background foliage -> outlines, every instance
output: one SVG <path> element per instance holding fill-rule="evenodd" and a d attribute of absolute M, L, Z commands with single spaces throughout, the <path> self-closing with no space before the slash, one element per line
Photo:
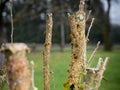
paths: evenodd
<path fill-rule="evenodd" d="M 55 0 L 13 0 L 13 15 L 15 31 L 14 34 L 14 41 L 17 42 L 36 43 L 43 43 L 44 41 L 45 22 L 46 18 L 46 13 L 51 12 L 53 13 L 54 28 L 53 29 L 53 42 L 61 45 L 61 40 L 63 40 L 63 42 L 67 44 L 70 43 L 70 33 L 67 16 L 67 12 L 71 12 L 70 13 L 74 12 L 79 9 L 78 8 L 79 2 L 81 0 L 59 0 L 61 1 Z M 88 15 L 88 10 L 92 10 L 92 13 L 90 17 L 91 18 L 93 17 L 97 18 L 96 19 L 90 34 L 90 43 L 95 43 L 99 40 L 100 41 L 104 44 L 107 44 L 107 42 L 109 47 L 110 47 L 114 44 L 119 44 L 120 33 L 118 31 L 120 27 L 119 25 L 115 25 L 110 23 L 110 19 L 109 15 L 112 3 L 112 0 L 106 0 L 106 1 L 108 5 L 107 11 L 105 11 L 103 3 L 101 0 L 86 0 L 86 12 Z M 0 9 L 1 7 L 0 16 L 0 29 L 1 31 L 0 36 L 0 40 L 1 44 L 3 42 L 10 41 L 10 17 L 10 5 L 9 0 L 2 0 L 0 3 Z M 90 19 L 89 19 L 87 23 L 87 26 L 88 28 L 90 21 Z M 60 31 L 64 31 L 63 34 L 65 34 L 61 36 L 62 32 Z M 119 0 L 114 0 L 114 2 L 117 1 Z M 86 32 L 87 30 L 88 29 L 86 27 Z"/>

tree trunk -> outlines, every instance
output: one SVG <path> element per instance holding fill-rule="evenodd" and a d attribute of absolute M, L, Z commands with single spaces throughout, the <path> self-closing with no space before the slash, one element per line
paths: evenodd
<path fill-rule="evenodd" d="M 6 69 L 7 76 L 8 82 L 8 86 L 9 90 L 29 90 L 31 82 L 31 78 L 29 77 L 31 77 L 29 68 L 29 64 L 26 58 L 26 53 L 30 52 L 29 51 L 29 49 L 26 44 L 22 43 L 11 43 L 13 44 L 9 43 L 11 44 L 4 44 L 0 47 L 3 47 L 0 49 L 4 52 L 7 59 L 5 67 Z"/>
<path fill-rule="evenodd" d="M 108 6 L 108 8 L 105 16 L 105 20 L 106 28 L 105 32 L 103 32 L 104 42 L 104 50 L 107 51 L 111 51 L 112 49 L 112 47 L 110 39 L 111 26 L 110 23 L 110 15 L 109 17 L 110 13 L 111 5 L 111 0 L 107 0 Z"/>
<path fill-rule="evenodd" d="M 3 0 L 5 1 L 0 1 L 0 49 L 3 42 L 4 44 L 7 40 L 6 39 L 6 32 L 5 25 L 4 21 L 3 16 L 2 14 L 5 7 L 6 2 L 10 1 L 8 0 Z M 4 63 L 5 59 L 4 54 L 0 52 L 0 90 L 3 90 L 3 88 L 6 82 L 6 77 L 5 73 L 7 72 L 5 72 Z"/>
<path fill-rule="evenodd" d="M 60 26 L 61 32 L 61 52 L 63 52 L 64 51 L 65 41 L 64 29 L 64 25 L 62 21 L 61 22 Z"/>
<path fill-rule="evenodd" d="M 6 39 L 6 30 L 4 26 L 5 25 L 0 25 L 0 46 L 1 46 L 3 42 L 4 44 L 7 40 Z"/>
<path fill-rule="evenodd" d="M 111 51 L 112 49 L 112 47 L 110 39 L 110 32 L 105 31 L 103 34 L 104 42 L 104 50 L 107 51 Z"/>
<path fill-rule="evenodd" d="M 64 50 L 65 42 L 65 38 L 64 25 L 65 24 L 64 21 L 65 17 L 64 10 L 64 5 L 63 7 L 64 3 L 62 0 L 60 0 L 60 4 L 61 12 L 60 10 L 61 14 L 60 26 L 61 36 L 61 52 L 65 51 Z"/>
<path fill-rule="evenodd" d="M 7 40 L 6 39 L 6 32 L 4 20 L 2 14 L 3 11 L 5 7 L 5 3 L 7 2 L 7 0 L 3 2 L 0 2 L 0 49 L 3 42 L 4 44 Z M 3 56 L 1 52 L 0 55 L 0 65 L 3 64 Z"/>
<path fill-rule="evenodd" d="M 72 42 L 71 43 L 72 47 L 72 51 L 71 60 L 70 67 L 68 71 L 68 80 L 66 84 L 68 85 L 64 85 L 65 90 L 69 90 L 67 89 L 68 87 L 69 89 L 70 90 L 79 90 L 80 78 L 82 75 L 82 71 L 84 71 L 83 68 L 85 68 L 85 63 L 83 62 L 86 62 L 86 44 L 85 29 L 85 24 L 86 26 L 85 21 L 86 21 L 85 18 L 86 17 L 84 9 L 84 1 L 80 1 L 79 10 L 73 15 L 68 15 L 69 23 L 70 23 L 71 33 L 71 38 Z M 69 87 L 68 86 L 69 84 Z"/>
<path fill-rule="evenodd" d="M 2 54 L 0 50 L 0 90 L 3 90 L 3 88 L 6 82 L 5 77 L 6 79 L 5 74 L 5 70 L 4 66 L 5 58 L 3 52 Z M 0 49 L 3 42 L 4 44 L 6 41 L 5 29 L 4 28 L 2 24 L 1 26 L 1 19 L 0 22 Z"/>
<path fill-rule="evenodd" d="M 3 12 L 5 8 L 5 4 L 10 0 L 3 0 L 5 1 L 1 1 L 0 4 L 0 47 L 1 45 L 1 44 L 6 42 L 6 33 L 5 24 L 2 13 L 3 13 Z"/>

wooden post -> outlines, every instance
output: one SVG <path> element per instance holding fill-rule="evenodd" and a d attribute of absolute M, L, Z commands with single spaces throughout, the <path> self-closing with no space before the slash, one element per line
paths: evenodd
<path fill-rule="evenodd" d="M 44 90 L 50 90 L 50 72 L 49 68 L 50 54 L 51 45 L 52 33 L 52 26 L 53 24 L 52 19 L 52 15 L 50 12 L 47 16 L 46 25 L 46 37 L 44 46 L 43 57 L 43 66 L 44 80 Z"/>
<path fill-rule="evenodd" d="M 71 86 L 69 87 L 73 89 L 70 90 L 78 90 L 79 86 L 80 78 L 82 72 L 80 72 L 84 69 L 86 60 L 86 45 L 85 30 L 85 26 L 86 18 L 84 8 L 84 0 L 81 0 L 80 2 L 79 9 L 75 14 L 71 15 L 69 14 L 68 16 L 71 30 L 72 48 L 72 58 L 69 70 L 68 83 Z"/>
<path fill-rule="evenodd" d="M 10 44 L 6 44 L 2 45 L 2 52 L 3 50 L 7 59 L 6 64 L 6 70 L 8 82 L 9 90 L 29 90 L 29 88 L 31 83 L 30 72 L 27 59 L 26 58 L 26 54 L 29 50 L 29 48 L 25 45 L 27 44 L 21 43 L 14 43 Z"/>

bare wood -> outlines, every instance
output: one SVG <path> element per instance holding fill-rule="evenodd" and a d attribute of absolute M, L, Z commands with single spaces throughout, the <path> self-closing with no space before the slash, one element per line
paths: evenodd
<path fill-rule="evenodd" d="M 94 90 L 94 81 L 95 73 L 95 69 L 93 68 L 89 68 L 85 70 L 87 70 L 87 73 L 84 79 L 84 88 L 82 88 L 80 89 L 87 90 Z"/>
<path fill-rule="evenodd" d="M 101 67 L 103 62 L 103 58 L 100 57 L 98 61 L 97 67 L 95 68 L 100 69 Z"/>
<path fill-rule="evenodd" d="M 72 15 L 68 14 L 69 22 L 70 23 L 72 42 L 71 41 L 72 45 L 72 57 L 69 70 L 68 83 L 71 87 L 72 84 L 74 86 L 74 90 L 78 90 L 79 84 L 79 79 L 81 75 L 81 71 L 84 66 L 85 66 L 86 56 L 86 45 L 85 30 L 85 21 L 86 21 L 85 19 L 86 15 L 85 17 L 84 6 L 84 1 L 80 1 L 79 9 L 76 13 Z"/>
<path fill-rule="evenodd" d="M 108 65 L 109 57 L 106 57 L 105 61 L 100 65 L 102 66 L 99 66 L 99 70 L 100 71 L 96 72 L 95 82 L 94 80 L 95 83 L 96 81 L 95 88 L 94 90 L 98 90 L 101 84 L 101 82 L 103 78 L 103 74 L 106 69 L 107 63 Z"/>
<path fill-rule="evenodd" d="M 90 66 L 93 61 L 93 59 L 97 50 L 98 50 L 100 43 L 100 41 L 98 41 L 97 45 L 90 57 L 88 61 L 88 66 Z"/>
<path fill-rule="evenodd" d="M 37 89 L 39 88 L 35 87 L 34 80 L 34 61 L 31 61 L 30 63 L 32 68 L 31 75 L 31 83 L 32 89 L 30 90 L 39 90 Z"/>
<path fill-rule="evenodd" d="M 46 25 L 46 37 L 44 46 L 43 57 L 43 66 L 44 80 L 44 90 L 50 90 L 50 72 L 49 68 L 50 54 L 51 45 L 52 33 L 52 26 L 53 24 L 52 19 L 52 15 L 50 12 L 47 16 Z"/>
<path fill-rule="evenodd" d="M 93 23 L 95 19 L 96 18 L 92 18 L 92 20 L 90 26 L 89 26 L 87 34 L 86 39 L 89 40 L 89 37 L 88 39 L 90 31 L 92 27 Z"/>
<path fill-rule="evenodd" d="M 91 14 L 92 10 L 89 10 L 89 12 L 87 16 L 86 21 L 88 20 Z"/>
<path fill-rule="evenodd" d="M 29 90 L 31 81 L 30 74 L 30 72 L 27 59 L 26 58 L 26 54 L 29 50 L 29 49 L 26 44 L 22 43 L 13 43 L 15 44 L 11 43 L 13 44 L 6 44 L 2 45 L 2 52 L 3 50 L 7 59 L 6 66 L 6 70 L 8 81 L 9 90 Z"/>
<path fill-rule="evenodd" d="M 98 64 L 96 68 L 88 68 L 87 71 L 87 75 L 85 77 L 84 81 L 84 85 L 85 85 L 83 90 L 98 90 L 101 84 L 102 78 L 103 78 L 103 74 L 106 69 L 106 66 L 109 60 L 109 59 L 107 56 L 104 62 L 103 62 L 102 58 L 99 58 Z"/>

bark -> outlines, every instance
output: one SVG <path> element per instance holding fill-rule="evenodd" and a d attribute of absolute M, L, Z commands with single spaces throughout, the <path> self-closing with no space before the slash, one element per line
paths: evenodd
<path fill-rule="evenodd" d="M 3 50 L 7 59 L 5 69 L 6 67 L 6 70 L 8 81 L 9 90 L 29 90 L 31 82 L 31 78 L 29 77 L 31 77 L 29 68 L 27 59 L 26 58 L 26 54 L 29 50 L 29 49 L 25 44 L 21 43 L 16 43 L 12 44 L 6 44 L 2 45 L 2 52 Z"/>
<path fill-rule="evenodd" d="M 86 45 L 85 30 L 85 24 L 86 20 L 85 20 L 86 18 L 84 8 L 84 1 L 81 1 L 79 7 L 79 11 L 74 14 L 75 15 L 69 15 L 69 20 L 71 31 L 72 43 L 71 41 L 72 47 L 72 59 L 70 65 L 70 67 L 68 73 L 68 81 L 67 81 L 70 87 L 68 87 L 72 89 L 70 90 L 78 90 L 79 86 L 80 78 L 82 74 L 81 74 L 85 65 L 86 57 Z M 64 86 L 64 88 L 67 88 L 67 86 Z"/>
<path fill-rule="evenodd" d="M 84 83 L 85 85 L 83 90 L 98 90 L 101 84 L 101 82 L 103 78 L 104 71 L 106 70 L 106 67 L 108 63 L 109 59 L 107 56 L 104 62 L 102 59 L 103 58 L 99 58 L 98 64 L 96 68 L 88 68 L 87 71 L 87 75 L 85 76 Z"/>
<path fill-rule="evenodd" d="M 50 90 L 50 72 L 49 68 L 50 58 L 50 52 L 51 46 L 52 32 L 52 26 L 53 24 L 52 19 L 52 15 L 50 12 L 47 16 L 46 25 L 46 37 L 44 46 L 43 57 L 43 67 L 44 81 L 44 90 Z"/>
<path fill-rule="evenodd" d="M 90 29 L 89 31 L 88 29 L 88 33 L 86 38 L 85 35 L 85 29 L 86 23 L 85 25 L 86 19 L 86 17 L 84 9 L 84 0 L 81 0 L 80 2 L 79 11 L 72 15 L 69 14 L 69 17 L 68 17 L 70 25 L 71 30 L 72 48 L 72 59 L 70 65 L 70 67 L 68 73 L 68 79 L 66 83 L 64 85 L 64 90 L 98 90 L 100 86 L 102 80 L 103 74 L 106 68 L 107 63 L 109 58 L 108 57 L 104 60 L 106 61 L 99 60 L 98 64 L 96 68 L 90 68 L 90 64 L 92 63 L 94 55 L 97 50 L 98 46 L 99 46 L 100 42 L 98 42 L 97 46 L 93 52 L 87 63 L 86 58 L 86 43 L 88 39 Z M 94 19 L 93 19 L 89 28 L 91 28 L 92 24 Z"/>
<path fill-rule="evenodd" d="M 3 0 L 1 1 L 0 2 L 0 47 L 1 49 L 1 45 L 7 41 L 6 38 L 6 31 L 5 24 L 2 13 L 3 13 L 3 12 L 5 8 L 5 4 L 10 0 Z M 4 55 L 0 50 L 0 90 L 3 90 L 3 88 L 6 82 L 6 74 L 4 65 L 5 59 Z"/>

